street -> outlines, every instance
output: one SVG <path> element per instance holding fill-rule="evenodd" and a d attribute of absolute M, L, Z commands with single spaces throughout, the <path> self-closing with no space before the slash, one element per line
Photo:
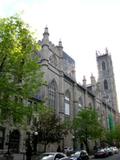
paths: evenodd
<path fill-rule="evenodd" d="M 104 158 L 96 158 L 98 159 L 93 158 L 91 159 L 96 160 L 120 160 L 120 152 L 119 154 L 115 154 L 111 156 Z"/>

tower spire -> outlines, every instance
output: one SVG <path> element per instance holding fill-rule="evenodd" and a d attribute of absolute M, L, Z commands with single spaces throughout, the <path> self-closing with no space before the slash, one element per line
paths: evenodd
<path fill-rule="evenodd" d="M 86 78 L 87 77 L 83 76 L 83 86 L 86 87 Z"/>
<path fill-rule="evenodd" d="M 108 50 L 106 46 L 105 51 L 105 53 L 108 54 Z"/>
<path fill-rule="evenodd" d="M 61 38 L 58 43 L 58 47 L 61 48 L 63 48 Z"/>
<path fill-rule="evenodd" d="M 46 36 L 46 35 L 49 36 L 47 24 L 46 27 L 45 27 L 43 35 Z"/>
<path fill-rule="evenodd" d="M 43 44 L 47 44 L 48 45 L 49 40 L 49 36 L 48 27 L 46 26 L 44 30 L 43 37 Z"/>

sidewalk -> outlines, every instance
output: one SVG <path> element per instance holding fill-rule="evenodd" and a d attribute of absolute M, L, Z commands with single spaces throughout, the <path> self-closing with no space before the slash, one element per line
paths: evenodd
<path fill-rule="evenodd" d="M 26 159 L 25 155 L 21 153 L 22 154 L 15 154 L 11 155 L 14 157 L 9 160 L 13 160 L 26 160 Z M 0 160 L 7 160 L 7 157 L 5 157 L 2 155 L 0 155 Z"/>
<path fill-rule="evenodd" d="M 21 153 L 17 154 L 13 154 L 14 158 L 13 160 L 26 160 L 26 158 L 25 154 Z"/>

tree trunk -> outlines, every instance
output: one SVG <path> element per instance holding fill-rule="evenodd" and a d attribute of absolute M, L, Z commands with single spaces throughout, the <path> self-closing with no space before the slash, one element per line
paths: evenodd
<path fill-rule="evenodd" d="M 87 152 L 89 153 L 89 149 L 88 140 L 86 140 L 88 139 L 84 140 L 84 143 L 86 147 Z"/>
<path fill-rule="evenodd" d="M 86 127 L 85 137 L 84 142 L 84 143 L 86 147 L 87 152 L 89 153 L 89 149 L 88 140 L 88 132 Z"/>
<path fill-rule="evenodd" d="M 47 144 L 48 143 L 44 143 L 44 152 L 46 152 Z"/>

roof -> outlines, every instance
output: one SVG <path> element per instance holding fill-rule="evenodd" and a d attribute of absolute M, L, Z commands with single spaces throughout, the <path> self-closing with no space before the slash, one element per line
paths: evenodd
<path fill-rule="evenodd" d="M 75 60 L 68 55 L 68 54 L 63 51 L 63 59 L 67 60 L 71 63 L 74 63 L 75 65 Z"/>

